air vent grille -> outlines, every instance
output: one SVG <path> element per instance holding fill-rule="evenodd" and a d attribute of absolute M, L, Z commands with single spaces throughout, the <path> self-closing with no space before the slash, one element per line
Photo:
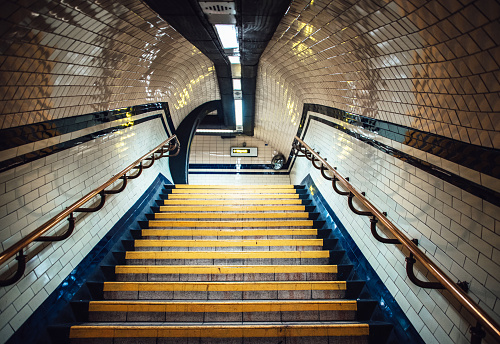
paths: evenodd
<path fill-rule="evenodd" d="M 199 2 L 200 5 L 204 13 L 208 15 L 219 14 L 236 14 L 235 6 L 235 2 Z"/>

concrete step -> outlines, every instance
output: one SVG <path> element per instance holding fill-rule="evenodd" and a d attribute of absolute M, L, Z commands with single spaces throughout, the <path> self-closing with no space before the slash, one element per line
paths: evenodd
<path fill-rule="evenodd" d="M 302 205 L 286 205 L 282 206 L 272 205 L 240 205 L 242 206 L 234 205 L 227 205 L 213 206 L 209 205 L 193 206 L 185 205 L 187 206 L 182 206 L 170 205 L 168 206 L 160 206 L 158 210 L 161 212 L 184 212 L 182 213 L 191 212 L 239 212 L 243 213 L 248 212 L 297 212 L 306 211 L 306 206 Z"/>
<path fill-rule="evenodd" d="M 238 229 L 144 229 L 139 232 L 143 239 L 162 239 L 166 240 L 173 239 L 230 239 L 293 239 L 315 239 L 318 234 L 318 230 L 314 229 L 248 229 L 244 230 Z"/>
<path fill-rule="evenodd" d="M 329 251 L 243 251 L 237 252 L 209 251 L 129 251 L 125 255 L 126 265 L 137 265 L 302 265 L 311 265 L 328 264 L 329 260 Z"/>
<path fill-rule="evenodd" d="M 338 270 L 336 265 L 218 265 L 198 265 L 194 266 L 184 265 L 117 265 L 115 268 L 116 281 L 289 281 L 293 280 L 300 281 L 336 280 Z"/>
<path fill-rule="evenodd" d="M 167 220 L 149 220 L 149 228 L 289 228 L 297 227 L 304 228 L 309 228 L 313 226 L 313 220 L 281 220 L 277 221 L 267 220 L 251 220 L 229 221 L 220 220 L 218 221 L 212 220 L 186 221 L 181 220 L 177 221 Z"/>
<path fill-rule="evenodd" d="M 243 301 L 232 301 L 94 301 L 86 302 L 88 309 L 89 321 L 104 322 L 134 322 L 138 321 L 159 322 L 253 322 L 260 321 L 285 322 L 318 321 L 337 321 L 356 320 L 357 304 L 356 300 L 277 300 Z"/>
<path fill-rule="evenodd" d="M 235 200 L 246 199 L 299 199 L 300 195 L 296 193 L 273 194 L 267 193 L 259 193 L 255 194 L 247 193 L 235 193 L 213 194 L 191 194 L 167 193 L 167 199 L 173 199 L 177 200 L 182 199 L 231 199 Z"/>
<path fill-rule="evenodd" d="M 255 344 L 259 343 L 306 344 L 326 344 L 330 343 L 349 344 L 369 344 L 370 325 L 366 323 L 354 322 L 330 323 L 312 322 L 303 323 L 285 322 L 245 323 L 185 323 L 181 325 L 177 323 L 163 323 L 152 325 L 145 323 L 130 323 L 123 325 L 105 323 L 97 324 L 88 323 L 72 326 L 70 330 L 71 344 L 90 343 L 96 344 L 107 343 L 158 343 L 157 340 L 165 338 L 161 343 L 192 343 L 191 339 L 195 339 L 196 343 L 236 343 Z"/>
<path fill-rule="evenodd" d="M 253 300 L 264 299 L 269 300 L 302 299 L 308 300 L 315 299 L 337 299 L 344 298 L 350 283 L 345 281 L 279 281 L 273 282 L 262 281 L 258 282 L 106 282 L 95 287 L 103 291 L 103 299 L 122 300 L 128 299 L 133 300 L 152 300 L 156 299 L 169 300 Z"/>
<path fill-rule="evenodd" d="M 248 239 L 238 240 L 237 239 L 231 240 L 227 239 L 223 240 L 210 240 L 206 239 L 194 240 L 157 240 L 139 239 L 134 241 L 134 247 L 136 251 L 217 251 L 275 251 L 279 250 L 283 251 L 302 250 L 321 250 L 323 245 L 323 239 L 264 239 L 252 240 Z"/>
<path fill-rule="evenodd" d="M 200 194 L 198 195 L 207 194 L 213 195 L 224 194 L 271 194 L 296 194 L 300 193 L 295 189 L 289 188 L 275 188 L 271 189 L 267 188 L 236 188 L 238 189 L 228 187 L 224 188 L 212 189 L 207 188 L 191 189 L 183 189 L 177 188 L 169 190 L 172 194 Z"/>
<path fill-rule="evenodd" d="M 163 205 L 167 206 L 172 205 L 176 206 L 185 205 L 192 205 L 199 206 L 203 205 L 208 206 L 225 205 L 229 206 L 242 205 L 246 206 L 251 205 L 274 205 L 278 206 L 291 205 L 305 205 L 303 200 L 299 199 L 280 199 L 276 200 L 272 199 L 266 200 L 257 199 L 239 200 L 235 201 L 231 200 L 187 200 L 163 199 Z"/>
<path fill-rule="evenodd" d="M 161 220 L 159 219 L 180 220 L 194 219 L 199 220 L 211 219 L 216 220 L 231 219 L 238 220 L 265 219 L 269 220 L 278 219 L 296 220 L 297 219 L 309 219 L 310 214 L 305 212 L 295 212 L 291 213 L 279 212 L 249 212 L 241 213 L 219 212 L 209 212 L 211 213 L 204 212 L 182 213 L 160 213 L 162 212 L 153 214 L 154 219 Z"/>
<path fill-rule="evenodd" d="M 230 185 L 203 185 L 181 184 L 169 185 L 165 184 L 164 187 L 166 189 L 214 189 L 215 192 L 217 188 L 218 189 L 227 189 L 235 186 Z M 294 189 L 299 190 L 304 189 L 304 185 L 289 185 L 285 184 L 281 185 L 276 185 L 270 184 L 272 185 L 237 185 L 238 189 L 268 189 L 266 190 L 275 189 Z"/>

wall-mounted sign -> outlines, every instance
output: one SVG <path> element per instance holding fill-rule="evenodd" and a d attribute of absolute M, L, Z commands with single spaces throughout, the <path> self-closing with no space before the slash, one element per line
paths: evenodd
<path fill-rule="evenodd" d="M 258 152 L 257 147 L 231 147 L 231 150 L 230 155 L 236 157 L 256 157 L 258 156 Z"/>

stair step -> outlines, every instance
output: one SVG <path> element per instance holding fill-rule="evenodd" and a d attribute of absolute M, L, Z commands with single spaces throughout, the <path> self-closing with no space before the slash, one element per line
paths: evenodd
<path fill-rule="evenodd" d="M 187 265 L 118 265 L 114 267 L 117 281 L 236 281 L 241 280 L 248 281 L 277 280 L 306 280 L 310 281 L 317 280 L 335 280 L 337 275 L 338 270 L 336 265 L 222 265 L 218 266 L 212 265 L 197 265 L 193 266 Z"/>
<path fill-rule="evenodd" d="M 339 299 L 345 296 L 347 285 L 346 281 L 284 281 L 270 282 L 265 281 L 261 282 L 104 282 L 103 288 L 105 299 L 148 299 L 179 300 L 187 299 L 198 300 L 240 300 L 273 299 L 277 300 L 288 299 Z"/>
<path fill-rule="evenodd" d="M 262 193 L 256 194 L 237 193 L 223 194 L 174 194 L 168 194 L 168 199 L 173 199 L 177 200 L 184 199 L 233 199 L 237 200 L 242 199 L 296 199 L 300 198 L 300 195 L 295 193 L 277 194 L 266 194 Z"/>
<path fill-rule="evenodd" d="M 180 200 L 164 199 L 164 205 L 206 205 L 210 206 L 215 205 L 235 205 L 235 203 L 243 205 L 302 205 L 303 201 L 300 199 L 288 199 L 272 200 L 274 199 L 266 200 L 240 200 L 236 201 L 228 200 Z"/>
<path fill-rule="evenodd" d="M 238 251 L 234 252 L 216 251 L 128 251 L 125 256 L 126 264 L 137 265 L 151 264 L 154 265 L 207 265 L 211 264 L 216 265 L 259 265 L 263 264 L 270 265 L 301 264 L 305 265 L 318 264 L 328 264 L 329 258 L 329 251 Z"/>
<path fill-rule="evenodd" d="M 73 343 L 77 343 L 72 339 L 87 339 L 89 343 L 109 343 L 109 341 L 95 341 L 96 338 L 108 339 L 113 338 L 176 338 L 175 342 L 179 343 L 177 338 L 200 338 L 200 343 L 222 343 L 233 337 L 230 343 L 276 343 L 280 342 L 284 344 L 296 343 L 327 344 L 329 338 L 335 339 L 337 343 L 355 344 L 368 343 L 370 328 L 369 324 L 356 322 L 347 322 L 330 324 L 309 322 L 309 323 L 266 322 L 265 324 L 236 324 L 206 323 L 202 324 L 196 323 L 191 324 L 165 323 L 152 326 L 144 323 L 132 323 L 127 326 L 103 323 L 101 325 L 95 324 L 83 324 L 70 327 L 70 337 Z M 85 341 L 78 341 L 78 343 L 85 343 Z M 348 341 L 338 341 L 343 339 L 344 338 Z M 246 340 L 252 338 L 256 340 Z"/>
<path fill-rule="evenodd" d="M 144 237 L 200 237 L 208 236 L 219 237 L 228 237 L 263 236 L 316 236 L 319 230 L 315 229 L 252 229 L 248 230 L 232 229 L 143 229 L 140 234 Z"/>
<path fill-rule="evenodd" d="M 227 189 L 231 187 L 231 185 L 204 185 L 182 184 L 176 184 L 174 185 L 164 185 L 165 188 L 172 189 Z M 265 190 L 274 189 L 298 189 L 302 186 L 298 186 L 286 184 L 281 185 L 281 184 L 276 185 L 272 184 L 270 185 L 237 185 L 238 189 L 267 189 Z"/>
<path fill-rule="evenodd" d="M 139 239 L 134 241 L 134 246 L 136 250 L 154 250 L 161 247 L 161 250 L 182 250 L 187 247 L 189 251 L 209 250 L 210 247 L 213 250 L 230 250 L 234 251 L 271 250 L 318 250 L 322 248 L 323 244 L 323 239 L 258 239 L 250 240 L 246 239 L 242 240 L 170 240 L 157 240 Z"/>
<path fill-rule="evenodd" d="M 258 227 L 262 228 L 273 227 L 307 227 L 313 226 L 313 220 L 292 220 L 270 221 L 256 221 L 252 220 L 244 221 L 209 221 L 205 220 L 193 221 L 186 221 L 150 220 L 148 225 L 151 227 L 172 227 L 205 228 L 209 227 L 222 228 L 254 228 Z"/>
<path fill-rule="evenodd" d="M 229 205 L 221 206 L 213 206 L 209 205 L 201 206 L 182 206 L 171 205 L 167 206 L 160 206 L 160 212 L 226 212 L 224 211 L 233 212 L 240 212 L 242 213 L 250 211 L 275 212 L 278 211 L 284 212 L 288 212 L 305 211 L 306 206 L 302 205 L 283 205 L 285 206 L 272 205 L 250 206 L 252 205 L 242 206 Z"/>
<path fill-rule="evenodd" d="M 264 321 L 322 321 L 355 320 L 357 308 L 357 302 L 353 300 L 284 300 L 278 301 L 271 301 L 149 301 L 90 301 L 88 307 L 90 321 L 121 321 L 188 322 L 228 322 L 241 321 L 245 322 Z"/>
<path fill-rule="evenodd" d="M 261 212 L 231 213 L 213 212 L 209 213 L 203 212 L 196 212 L 192 213 L 155 213 L 154 216 L 155 219 L 251 219 L 266 218 L 273 219 L 280 218 L 293 219 L 297 218 L 308 219 L 310 213 L 300 212 L 293 213 L 271 212 Z"/>
<path fill-rule="evenodd" d="M 171 190 L 171 194 L 209 194 L 213 195 L 222 194 L 269 194 L 270 189 L 264 188 L 251 188 L 238 189 L 236 193 L 234 188 L 207 189 L 180 189 L 176 188 Z M 270 191 L 274 194 L 295 194 L 297 193 L 295 189 L 287 188 L 275 188 Z"/>

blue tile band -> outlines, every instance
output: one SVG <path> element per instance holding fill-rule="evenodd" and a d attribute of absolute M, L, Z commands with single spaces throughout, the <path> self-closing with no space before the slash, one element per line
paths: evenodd
<path fill-rule="evenodd" d="M 64 318 L 65 322 L 71 322 L 73 316 L 69 310 L 70 302 L 95 272 L 108 254 L 112 253 L 112 249 L 130 229 L 140 229 L 137 221 L 146 219 L 145 214 L 150 213 L 150 206 L 156 206 L 156 199 L 159 199 L 164 185 L 172 183 L 160 173 L 148 188 L 133 205 L 95 246 L 78 265 L 61 283 L 14 334 L 6 343 L 11 344 L 40 343 L 51 343 L 49 327 L 56 324 L 58 317 Z"/>

